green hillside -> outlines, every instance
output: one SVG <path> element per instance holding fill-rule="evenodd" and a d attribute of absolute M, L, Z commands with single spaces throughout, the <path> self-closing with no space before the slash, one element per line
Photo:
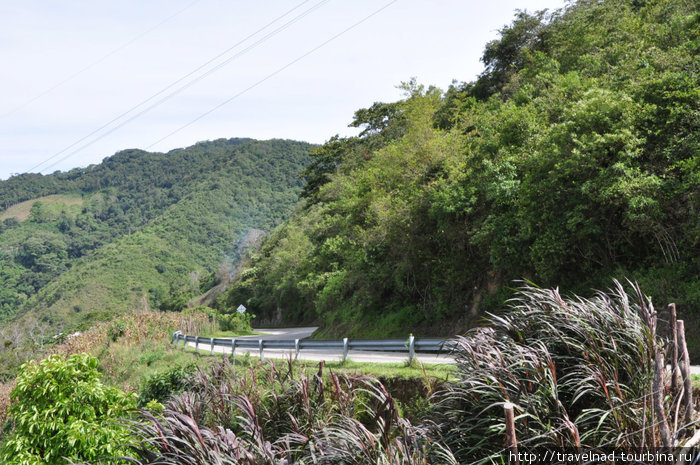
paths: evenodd
<path fill-rule="evenodd" d="M 309 144 L 282 140 L 260 141 L 233 139 L 206 142 L 165 154 L 131 150 L 118 153 L 99 165 L 46 176 L 26 175 L 0 182 L 0 191 L 13 193 L 17 203 L 2 211 L 3 220 L 0 224 L 0 323 L 0 335 L 9 342 L 1 350 L 10 351 L 25 343 L 27 334 L 36 346 L 55 333 L 85 329 L 96 321 L 110 320 L 115 314 L 159 306 L 172 290 L 185 286 L 196 287 L 224 264 L 237 260 L 237 245 L 249 230 L 269 230 L 285 218 L 297 200 L 303 183 L 299 175 L 308 160 Z"/>
<path fill-rule="evenodd" d="M 477 322 L 486 311 L 497 310 L 510 295 L 514 280 L 526 278 L 537 284 L 590 296 L 592 288 L 607 288 L 611 277 L 636 279 L 661 309 L 674 300 L 687 323 L 694 357 L 700 359 L 700 158 L 700 15 L 691 1 L 580 1 L 557 13 L 518 14 L 513 23 L 501 30 L 500 38 L 487 44 L 482 58 L 487 68 L 475 82 L 453 84 L 446 92 L 408 82 L 405 99 L 392 103 L 377 103 L 356 113 L 353 125 L 364 129 L 358 137 L 334 138 L 314 151 L 303 201 L 293 216 L 266 239 L 220 305 L 233 306 L 242 302 L 265 319 L 284 322 L 319 321 L 324 335 L 369 336 L 454 334 Z"/>

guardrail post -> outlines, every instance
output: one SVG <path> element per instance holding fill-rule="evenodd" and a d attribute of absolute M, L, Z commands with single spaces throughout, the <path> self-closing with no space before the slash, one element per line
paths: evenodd
<path fill-rule="evenodd" d="M 198 336 L 197 335 L 195 342 L 195 352 L 198 352 L 198 349 L 200 337 Z"/>
<path fill-rule="evenodd" d="M 235 360 L 235 353 L 236 339 L 234 338 L 232 338 L 231 343 L 231 354 L 233 358 L 234 356 L 234 362 Z"/>
<path fill-rule="evenodd" d="M 259 339 L 259 348 L 260 360 L 263 361 L 264 361 L 263 347 L 263 340 L 261 339 Z"/>
<path fill-rule="evenodd" d="M 348 352 L 348 338 L 343 338 L 343 357 L 342 361 L 344 362 L 347 360 Z"/>
<path fill-rule="evenodd" d="M 183 342 L 183 349 L 187 350 L 186 349 L 187 337 L 186 335 L 181 335 L 181 338 Z"/>
<path fill-rule="evenodd" d="M 295 339 L 295 360 L 298 358 L 300 349 L 299 340 L 300 339 Z"/>
<path fill-rule="evenodd" d="M 412 363 L 415 357 L 415 338 L 412 334 L 411 336 L 410 334 L 408 342 L 409 348 L 409 364 Z"/>
<path fill-rule="evenodd" d="M 180 331 L 176 331 L 173 333 L 172 344 L 174 344 L 178 341 L 179 337 Z"/>
<path fill-rule="evenodd" d="M 210 351 L 210 355 L 213 355 L 214 353 L 215 344 L 214 343 L 214 337 L 211 337 L 210 340 L 211 346 Z"/>

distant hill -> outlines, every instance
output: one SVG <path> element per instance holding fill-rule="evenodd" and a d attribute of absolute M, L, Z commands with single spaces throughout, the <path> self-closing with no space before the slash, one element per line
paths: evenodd
<path fill-rule="evenodd" d="M 287 217 L 296 202 L 303 183 L 300 173 L 309 160 L 310 144 L 285 140 L 222 139 L 164 153 L 150 153 L 139 150 L 125 150 L 105 159 L 101 164 L 45 176 L 30 174 L 14 177 L 0 184 L 0 322 L 15 321 L 24 328 L 40 328 L 42 335 L 85 328 L 97 321 L 110 319 L 112 315 L 143 307 L 158 306 L 172 289 L 186 284 L 198 287 L 201 278 L 215 272 L 222 262 L 236 260 L 239 244 L 250 230 L 269 230 Z"/>

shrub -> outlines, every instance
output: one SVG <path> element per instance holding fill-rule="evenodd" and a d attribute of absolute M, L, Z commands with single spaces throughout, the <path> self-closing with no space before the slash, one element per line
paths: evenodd
<path fill-rule="evenodd" d="M 156 373 L 150 376 L 146 379 L 141 387 L 137 403 L 139 407 L 143 407 L 152 401 L 162 402 L 172 395 L 182 392 L 187 386 L 195 369 L 193 364 L 176 367 L 163 373 Z"/>
<path fill-rule="evenodd" d="M 14 428 L 0 452 L 0 462 L 10 465 L 44 464 L 49 465 L 66 463 L 66 459 L 77 462 L 101 460 L 124 455 L 131 440 L 128 430 L 115 421 L 135 407 L 135 397 L 116 388 L 102 385 L 97 360 L 86 354 L 75 354 L 66 359 L 55 354 L 40 362 L 33 361 L 23 365 L 11 395 L 15 402 L 8 410 Z"/>
<path fill-rule="evenodd" d="M 251 320 L 256 316 L 247 312 L 242 313 L 234 312 L 236 313 L 224 314 L 219 314 L 217 317 L 221 331 L 252 331 Z"/>

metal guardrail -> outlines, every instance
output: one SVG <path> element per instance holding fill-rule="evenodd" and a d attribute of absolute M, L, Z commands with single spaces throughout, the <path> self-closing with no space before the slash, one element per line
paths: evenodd
<path fill-rule="evenodd" d="M 310 340 L 304 339 L 280 340 L 222 338 L 209 338 L 182 334 L 179 330 L 173 334 L 172 343 L 178 345 L 179 341 L 183 341 L 183 348 L 187 348 L 187 343 L 194 343 L 197 351 L 200 344 L 210 345 L 210 353 L 213 354 L 216 347 L 230 348 L 231 354 L 235 356 L 235 348 L 259 349 L 260 360 L 264 360 L 264 349 L 293 350 L 296 358 L 302 349 L 342 349 L 344 362 L 347 358 L 349 350 L 355 350 L 389 352 L 407 352 L 409 361 L 413 361 L 416 353 L 437 353 L 450 351 L 449 340 L 434 338 L 417 338 L 410 336 L 406 339 L 391 339 L 353 340 L 346 338 L 338 341 L 330 340 Z"/>

